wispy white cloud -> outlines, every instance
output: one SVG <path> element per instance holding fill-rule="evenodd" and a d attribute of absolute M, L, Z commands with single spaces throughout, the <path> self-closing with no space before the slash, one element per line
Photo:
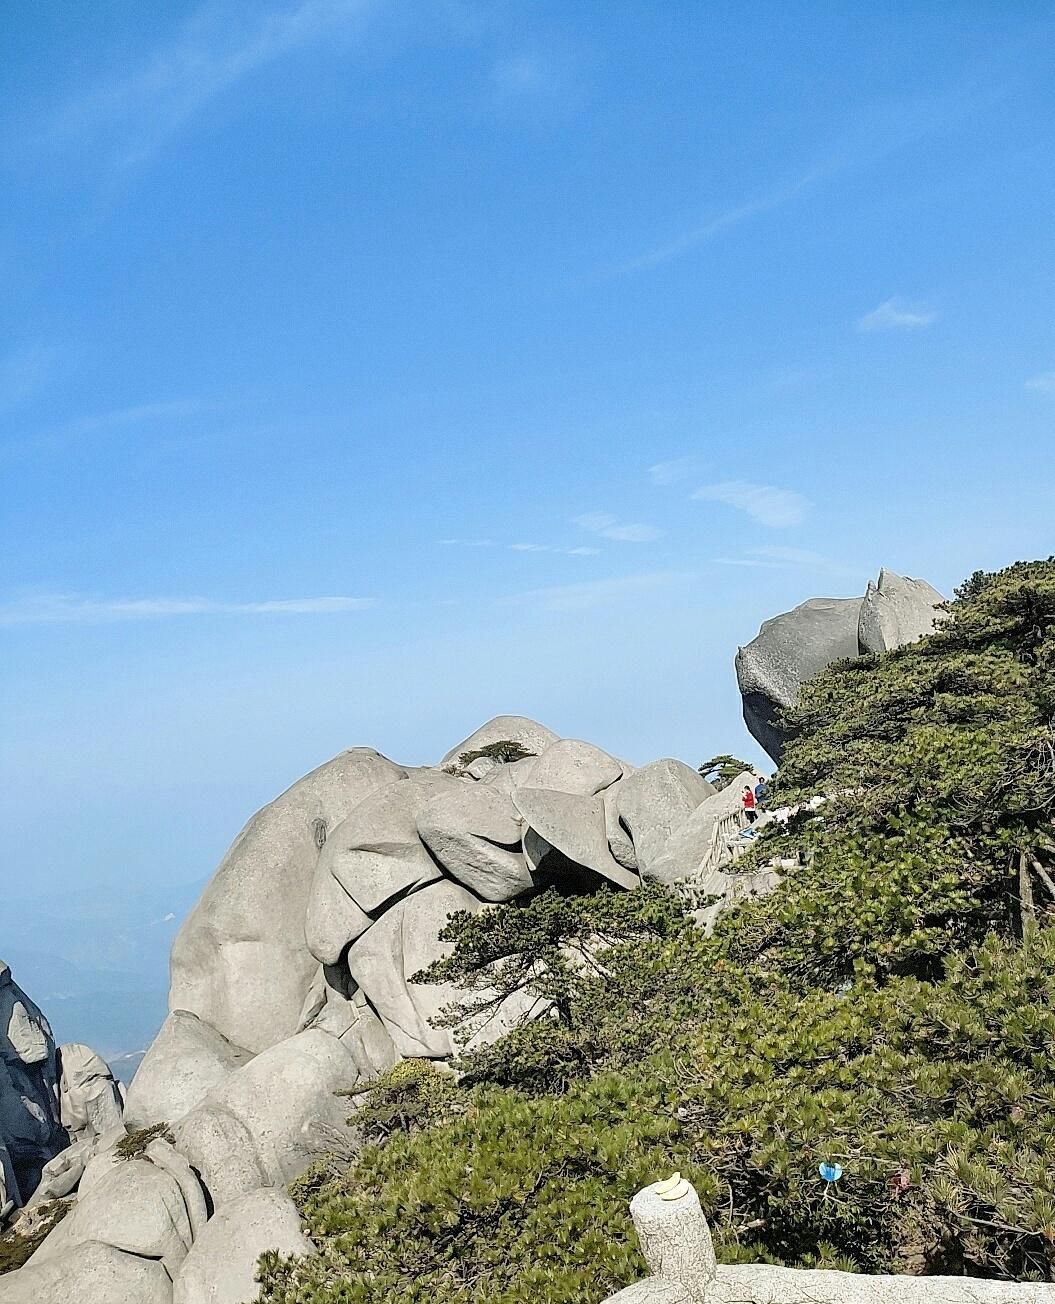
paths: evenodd
<path fill-rule="evenodd" d="M 586 582 L 540 588 L 508 597 L 505 601 L 511 603 L 529 602 L 533 608 L 553 612 L 567 612 L 588 610 L 630 599 L 636 599 L 649 592 L 671 587 L 692 579 L 693 575 L 685 572 L 665 571 L 595 580 Z"/>
<path fill-rule="evenodd" d="M 829 166 L 819 166 L 809 170 L 791 183 L 752 200 L 728 208 L 714 215 L 710 219 L 627 261 L 615 269 L 616 275 L 651 269 L 685 254 L 725 231 L 738 226 L 761 214 L 777 209 L 792 200 L 832 170 Z"/>
<path fill-rule="evenodd" d="M 836 561 L 812 550 L 775 546 L 764 546 L 748 549 L 742 556 L 713 558 L 716 564 L 739 567 L 766 569 L 788 569 L 807 570 L 841 576 L 859 576 L 861 570 Z"/>
<path fill-rule="evenodd" d="M 720 502 L 744 512 L 762 525 L 774 528 L 783 528 L 799 525 L 805 520 L 812 505 L 803 495 L 793 490 L 737 480 L 717 483 L 698 488 L 692 495 L 694 500 Z"/>
<path fill-rule="evenodd" d="M 642 523 L 625 523 L 609 513 L 599 512 L 592 512 L 578 515 L 573 519 L 573 523 L 589 532 L 614 541 L 640 543 L 653 542 L 664 535 L 664 530 Z"/>
<path fill-rule="evenodd" d="M 601 550 L 594 547 L 570 547 L 557 545 L 536 543 L 521 543 L 507 544 L 509 550 L 525 553 L 551 553 L 574 556 L 586 556 L 599 555 Z"/>
<path fill-rule="evenodd" d="M 26 596 L 0 605 L 0 627 L 43 624 L 74 623 L 109 623 L 207 615 L 313 615 L 342 613 L 360 610 L 376 605 L 374 599 L 342 596 L 311 597 L 232 603 L 200 598 L 170 598 L 102 599 L 63 594 Z"/>
<path fill-rule="evenodd" d="M 889 330 L 911 330 L 924 328 L 931 325 L 939 319 L 940 314 L 927 304 L 908 302 L 895 296 L 882 303 L 859 319 L 854 326 L 858 332 L 869 332 Z"/>
<path fill-rule="evenodd" d="M 195 11 L 175 38 L 155 50 L 125 78 L 65 107 L 47 133 L 53 140 L 76 137 L 105 128 L 122 127 L 123 147 L 118 161 L 127 165 L 149 157 L 215 98 L 261 67 L 363 21 L 374 7 L 376 0 L 300 0 L 275 7 L 238 10 L 208 2 Z M 237 22 L 238 13 L 248 16 Z"/>
<path fill-rule="evenodd" d="M 601 549 L 581 546 L 574 547 L 534 542 L 516 542 L 502 544 L 487 538 L 474 539 L 458 538 L 446 538 L 438 541 L 442 546 L 475 549 L 503 548 L 509 551 L 528 554 L 546 553 L 573 556 L 585 556 L 600 555 Z"/>
<path fill-rule="evenodd" d="M 88 433 L 104 429 L 190 417 L 218 410 L 222 405 L 214 401 L 199 399 L 182 399 L 145 403 L 81 418 L 71 423 L 70 431 L 77 433 Z"/>
<path fill-rule="evenodd" d="M 664 486 L 676 484 L 699 474 L 703 465 L 703 458 L 698 455 L 691 455 L 665 461 L 652 465 L 648 471 L 649 477 L 653 484 Z"/>
<path fill-rule="evenodd" d="M 1055 370 L 1036 374 L 1025 382 L 1025 387 L 1030 390 L 1045 393 L 1055 394 Z"/>

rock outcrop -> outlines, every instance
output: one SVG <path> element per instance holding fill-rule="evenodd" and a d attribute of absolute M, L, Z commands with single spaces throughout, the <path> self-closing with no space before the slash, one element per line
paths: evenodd
<path fill-rule="evenodd" d="M 0 960 L 0 1212 L 24 1205 L 38 1186 L 43 1169 L 69 1142 L 60 1117 L 59 1090 L 60 1070 L 58 1052 L 47 1018 L 14 981 L 8 965 Z"/>
<path fill-rule="evenodd" d="M 862 598 L 837 599 L 815 598 L 764 622 L 757 637 L 738 651 L 735 664 L 746 728 L 778 765 L 787 735 L 780 713 L 796 703 L 802 685 L 835 661 L 890 650 L 916 640 L 933 630 L 943 597 L 927 582 L 904 577 L 884 569 Z"/>
<path fill-rule="evenodd" d="M 453 912 L 477 912 L 556 883 L 565 891 L 638 887 L 643 876 L 692 877 L 728 800 L 688 767 L 669 759 L 637 770 L 589 742 L 564 738 L 527 718 L 504 716 L 482 725 L 435 767 L 403 767 L 365 747 L 347 751 L 309 774 L 253 817 L 236 839 L 177 938 L 171 960 L 170 1013 L 129 1089 L 123 1127 L 120 1095 L 103 1062 L 86 1047 L 55 1048 L 42 1016 L 7 983 L 8 1059 L 37 1094 L 26 1125 L 2 1133 L 21 1187 L 30 1188 L 51 1158 L 40 1197 L 76 1198 L 72 1210 L 22 1271 L 0 1280 L 0 1303 L 32 1296 L 40 1304 L 71 1295 L 91 1298 L 97 1282 L 121 1283 L 128 1298 L 156 1302 L 241 1299 L 263 1248 L 307 1251 L 293 1208 L 277 1192 L 324 1152 L 353 1153 L 357 1142 L 346 1096 L 404 1057 L 449 1058 L 463 1046 L 485 1044 L 534 1012 L 530 997 L 505 1003 L 487 1021 L 452 1030 L 436 1017 L 461 994 L 455 986 L 415 983 L 416 974 L 450 950 L 439 936 Z M 52 1159 L 68 1136 L 75 1143 Z"/>

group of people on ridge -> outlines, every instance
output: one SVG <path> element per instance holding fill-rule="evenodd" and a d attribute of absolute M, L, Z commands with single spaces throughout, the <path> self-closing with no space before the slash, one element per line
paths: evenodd
<path fill-rule="evenodd" d="M 749 785 L 745 785 L 742 793 L 741 800 L 744 812 L 749 825 L 753 825 L 765 800 L 767 788 L 765 780 L 761 778 L 753 788 Z"/>

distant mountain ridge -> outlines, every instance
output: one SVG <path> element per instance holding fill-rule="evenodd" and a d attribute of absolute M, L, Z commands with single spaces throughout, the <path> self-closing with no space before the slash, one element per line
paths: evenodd
<path fill-rule="evenodd" d="M 4 920 L 0 922 L 0 954 L 21 984 L 31 991 L 45 1011 L 59 1042 L 87 1042 L 109 1060 L 120 1077 L 129 1079 L 167 1012 L 168 959 L 173 939 L 207 880 L 132 888 L 102 887 L 44 896 L 25 891 L 5 898 Z"/>

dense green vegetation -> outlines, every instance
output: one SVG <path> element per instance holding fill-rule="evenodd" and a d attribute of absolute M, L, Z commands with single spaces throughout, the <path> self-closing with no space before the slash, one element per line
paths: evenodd
<path fill-rule="evenodd" d="M 660 887 L 565 898 L 551 890 L 529 902 L 450 922 L 454 954 L 430 974 L 470 983 L 469 1016 L 498 991 L 529 990 L 549 1012 L 490 1048 L 465 1056 L 461 1086 L 434 1085 L 425 1066 L 386 1077 L 369 1116 L 376 1142 L 345 1172 L 322 1169 L 296 1191 L 321 1254 L 308 1262 L 264 1261 L 264 1299 L 273 1304 L 361 1304 L 428 1300 L 432 1304 L 591 1304 L 642 1274 L 625 1204 L 636 1188 L 678 1167 L 697 1185 L 723 1259 L 1055 1280 L 1055 927 L 1055 840 L 1055 561 L 972 577 L 950 605 L 949 619 L 920 645 L 832 666 L 803 691 L 774 802 L 823 793 L 829 800 L 782 832 L 768 831 L 738 869 L 793 850 L 805 853 L 775 894 L 730 911 L 709 940 L 693 927 L 677 897 Z M 845 1171 L 832 1190 L 816 1171 L 829 1158 Z"/>

